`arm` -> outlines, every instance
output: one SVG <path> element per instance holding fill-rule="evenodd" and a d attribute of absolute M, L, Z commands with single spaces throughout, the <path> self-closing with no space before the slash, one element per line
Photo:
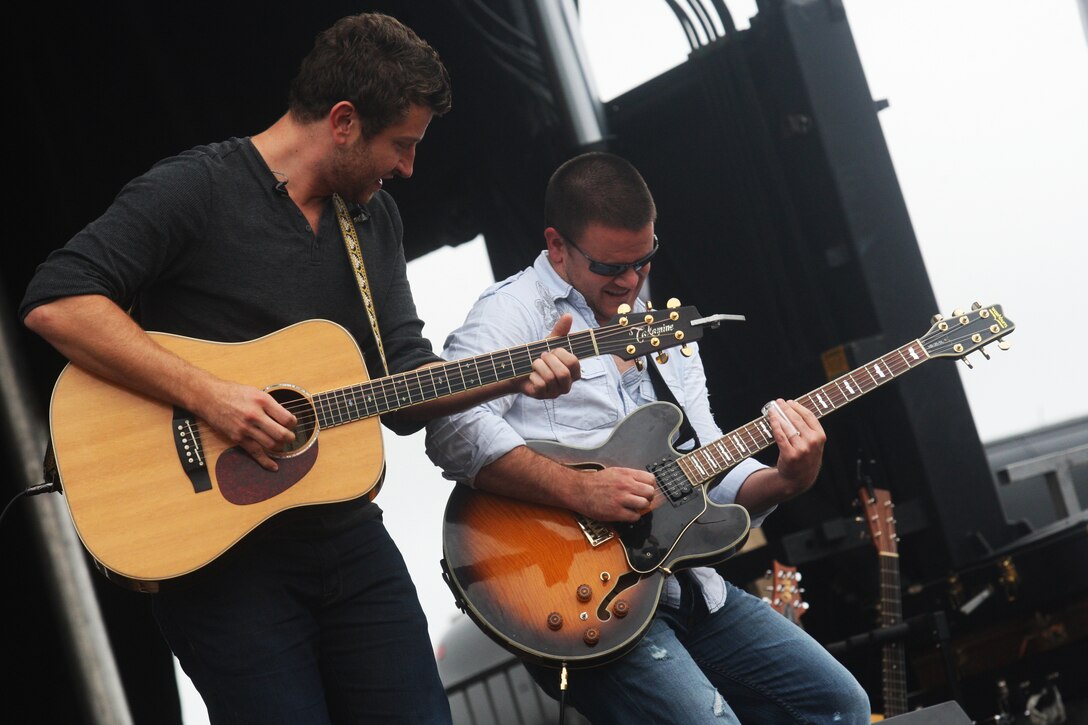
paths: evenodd
<path fill-rule="evenodd" d="M 635 522 L 649 509 L 656 491 L 654 476 L 647 471 L 616 467 L 607 468 L 597 471 L 581 471 L 560 464 L 521 445 L 481 469 L 475 480 L 476 488 L 535 503 L 562 507 L 602 521 Z"/>
<path fill-rule="evenodd" d="M 258 389 L 222 380 L 194 366 L 157 344 L 115 303 L 102 295 L 78 295 L 58 299 L 33 308 L 24 319 L 28 328 L 41 336 L 75 364 L 97 375 L 160 400 L 187 408 L 246 450 L 265 468 L 275 471 L 278 465 L 264 452 L 293 440 L 294 417 L 268 395 Z"/>
<path fill-rule="evenodd" d="M 578 359 L 567 349 L 559 349 L 553 352 L 545 352 L 532 363 L 532 370 L 528 375 L 500 382 L 431 401 L 404 410 L 406 419 L 423 421 L 463 411 L 499 397 L 514 394 L 522 394 L 539 400 L 552 399 L 569 391 L 574 381 L 578 380 L 580 369 Z M 561 316 L 548 338 L 565 337 L 570 331 L 572 320 L 570 314 Z M 433 363 L 420 368 L 439 364 Z"/>
<path fill-rule="evenodd" d="M 654 493 L 653 476 L 645 471 L 615 468 L 597 472 L 576 471 L 535 453 L 524 445 L 527 438 L 548 438 L 555 435 L 550 425 L 556 414 L 548 404 L 519 395 L 496 399 L 452 416 L 431 421 L 427 429 L 427 453 L 450 479 L 531 502 L 568 508 L 601 520 L 634 521 L 648 506 Z M 499 292 L 482 297 L 470 312 L 464 324 L 448 338 L 444 356 L 454 360 L 540 338 L 542 322 L 547 316 L 538 299 L 521 300 L 517 295 Z M 562 405 L 566 397 L 551 405 Z"/>

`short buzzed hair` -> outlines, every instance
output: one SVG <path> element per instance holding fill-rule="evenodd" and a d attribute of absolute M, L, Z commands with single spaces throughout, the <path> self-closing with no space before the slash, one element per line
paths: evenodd
<path fill-rule="evenodd" d="M 436 51 L 409 28 L 393 17 L 379 13 L 364 13 L 343 18 L 316 37 L 313 48 L 303 60 L 299 72 L 291 84 L 289 96 L 289 110 L 303 122 L 320 120 L 340 101 L 351 101 L 359 115 L 365 137 L 372 137 L 407 116 L 410 106 L 415 105 L 428 108 L 439 117 L 451 108 L 451 93 L 448 73 Z"/>
<path fill-rule="evenodd" d="M 656 221 L 656 207 L 649 189 L 641 175 L 630 162 L 616 155 L 606 152 L 595 151 L 582 154 L 565 162 L 553 173 L 546 188 L 544 209 L 545 225 L 555 228 L 561 235 L 580 236 L 588 225 L 594 223 L 613 228 L 637 231 Z"/>

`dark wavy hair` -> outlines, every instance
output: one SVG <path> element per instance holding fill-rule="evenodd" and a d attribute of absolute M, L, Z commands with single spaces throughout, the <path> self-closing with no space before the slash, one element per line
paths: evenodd
<path fill-rule="evenodd" d="M 337 102 L 348 101 L 354 105 L 361 118 L 363 133 L 369 138 L 405 117 L 411 104 L 426 107 L 439 117 L 451 108 L 451 93 L 448 73 L 436 51 L 413 31 L 395 18 L 381 13 L 364 13 L 343 18 L 317 36 L 313 48 L 303 60 L 289 91 L 289 110 L 301 121 L 308 122 L 322 119 Z"/>
<path fill-rule="evenodd" d="M 563 235 L 580 236 L 588 224 L 595 223 L 613 228 L 637 231 L 656 220 L 656 207 L 649 189 L 641 175 L 629 161 L 608 152 L 595 151 L 582 154 L 566 161 L 552 175 L 545 191 L 544 214 L 545 226 L 552 226 Z"/>

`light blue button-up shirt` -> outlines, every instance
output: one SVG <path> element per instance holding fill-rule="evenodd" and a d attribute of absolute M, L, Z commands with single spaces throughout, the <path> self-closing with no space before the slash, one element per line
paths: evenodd
<path fill-rule="evenodd" d="M 471 485 L 481 469 L 529 440 L 551 440 L 588 449 L 603 444 L 623 417 L 657 398 L 649 373 L 632 368 L 621 374 L 612 356 L 581 359 L 581 379 L 574 383 L 570 392 L 551 400 L 538 400 L 522 395 L 507 395 L 458 414 L 433 420 L 427 425 L 426 448 L 428 455 L 449 480 Z M 599 326 L 584 296 L 556 274 L 544 250 L 533 266 L 485 290 L 470 311 L 463 325 L 448 336 L 441 357 L 453 361 L 547 338 L 561 314 L 573 314 L 572 332 Z M 674 354 L 658 370 L 686 414 L 703 445 L 723 436 L 710 411 L 705 374 L 695 343 L 692 357 Z M 730 470 L 721 482 L 709 491 L 709 499 L 720 504 L 732 504 L 741 485 L 750 474 L 766 466 L 753 459 L 746 459 Z M 726 591 L 720 575 L 709 567 L 690 569 L 701 587 L 711 613 L 723 605 Z M 679 586 L 671 576 L 666 583 L 664 601 L 679 604 Z M 753 518 L 752 526 L 757 526 L 769 511 Z"/>

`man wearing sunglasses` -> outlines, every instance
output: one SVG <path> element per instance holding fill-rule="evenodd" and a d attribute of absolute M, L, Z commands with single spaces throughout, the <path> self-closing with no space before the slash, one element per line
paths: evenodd
<path fill-rule="evenodd" d="M 571 672 L 567 694 L 572 705 L 594 723 L 869 723 L 870 711 L 866 694 L 850 673 L 805 632 L 761 600 L 726 582 L 714 569 L 685 569 L 667 579 L 653 622 L 636 646 L 618 660 Z M 555 400 L 534 400 L 522 395 L 506 396 L 427 425 L 427 453 L 452 481 L 535 503 L 558 506 L 599 521 L 635 523 L 651 508 L 657 488 L 654 475 L 642 468 L 609 467 L 590 471 L 565 467 L 524 446 L 526 440 L 552 440 L 569 447 L 590 448 L 603 444 L 618 423 L 640 406 L 658 400 L 662 385 L 684 410 L 697 439 L 707 443 L 723 436 L 711 415 L 703 366 L 696 350 L 692 356 L 674 355 L 652 377 L 650 365 L 610 356 L 582 360 L 580 380 Z M 542 338 L 563 314 L 573 315 L 573 330 L 605 325 L 624 303 L 637 312 L 646 309 L 639 296 L 660 245 L 654 232 L 656 209 L 648 187 L 632 164 L 612 154 L 593 152 L 568 160 L 551 176 L 545 195 L 545 248 L 532 266 L 484 291 L 460 328 L 447 337 L 443 358 L 455 359 Z M 737 464 L 709 494 L 715 503 L 744 505 L 756 527 L 777 503 L 802 493 L 816 481 L 826 437 L 817 419 L 798 403 L 778 399 L 781 415 L 769 415 L 780 458 L 772 468 L 750 458 Z M 529 671 L 545 691 L 559 699 L 560 672 L 526 662 Z M 690 436 L 675 443 L 690 448 Z"/>

